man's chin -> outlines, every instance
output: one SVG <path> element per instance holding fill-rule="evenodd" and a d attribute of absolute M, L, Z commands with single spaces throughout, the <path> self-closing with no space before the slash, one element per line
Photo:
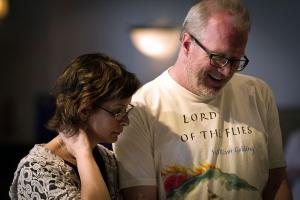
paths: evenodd
<path fill-rule="evenodd" d="M 213 97 L 217 95 L 221 89 L 222 88 L 218 88 L 206 87 L 208 86 L 201 85 L 198 90 L 197 95 L 207 97 Z"/>

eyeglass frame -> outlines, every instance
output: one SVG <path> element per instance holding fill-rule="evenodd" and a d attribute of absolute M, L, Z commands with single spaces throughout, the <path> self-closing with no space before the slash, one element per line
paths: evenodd
<path fill-rule="evenodd" d="M 107 112 L 113 117 L 114 117 L 115 120 L 120 121 L 126 116 L 128 116 L 128 114 L 134 107 L 134 105 L 130 104 L 129 103 L 125 111 L 120 111 L 122 112 L 115 113 L 111 111 L 106 108 L 102 107 L 98 107 L 101 109 L 102 109 Z"/>
<path fill-rule="evenodd" d="M 245 63 L 242 66 L 238 65 L 237 66 L 236 71 L 240 71 L 244 70 L 247 65 L 248 65 L 249 61 L 249 60 L 246 55 L 243 55 L 243 58 L 246 60 L 234 59 L 228 58 L 224 56 L 219 54 L 213 53 L 206 48 L 196 37 L 191 34 L 192 33 L 187 32 L 190 36 L 195 42 L 199 47 L 205 51 L 208 56 L 210 60 L 210 64 L 213 66 L 218 67 L 224 67 L 229 63 L 233 64 L 233 62 L 237 61 L 241 62 L 242 61 Z M 224 59 L 227 61 L 223 64 L 218 66 L 212 63 L 212 60 L 216 62 L 219 62 L 212 59 L 215 57 L 213 56 Z"/>

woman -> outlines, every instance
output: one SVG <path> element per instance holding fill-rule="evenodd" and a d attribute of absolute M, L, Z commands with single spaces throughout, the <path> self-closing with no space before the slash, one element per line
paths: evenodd
<path fill-rule="evenodd" d="M 87 54 L 79 57 L 71 63 L 57 80 L 54 89 L 53 93 L 56 99 L 56 110 L 54 115 L 47 124 L 48 128 L 59 133 L 56 137 L 46 144 L 36 144 L 27 156 L 21 160 L 15 173 L 14 179 L 9 192 L 11 199 L 121 199 L 118 187 L 117 174 L 117 166 L 115 158 L 112 151 L 97 143 L 112 143 L 116 141 L 124 126 L 129 125 L 128 113 L 133 107 L 130 103 L 131 97 L 139 87 L 140 83 L 135 75 L 125 70 L 123 65 L 103 54 Z"/>

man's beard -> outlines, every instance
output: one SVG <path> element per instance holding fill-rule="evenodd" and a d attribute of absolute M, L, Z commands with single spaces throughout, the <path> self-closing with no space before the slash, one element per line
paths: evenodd
<path fill-rule="evenodd" d="M 208 97 L 212 97 L 216 95 L 217 95 L 220 90 L 220 88 L 213 88 L 206 85 L 204 81 L 203 74 L 198 74 L 197 76 L 193 75 L 193 73 L 194 72 L 190 71 L 189 72 L 190 79 L 188 79 L 189 88 L 191 89 L 191 92 L 199 96 Z"/>
<path fill-rule="evenodd" d="M 199 96 L 208 97 L 212 97 L 216 95 L 220 90 L 220 88 L 215 88 L 209 87 L 205 84 L 204 79 L 205 76 L 204 71 L 195 72 L 192 70 L 190 70 L 194 68 L 192 66 L 193 64 L 189 59 L 185 67 L 186 77 L 186 81 L 188 85 L 189 91 Z"/>
<path fill-rule="evenodd" d="M 221 89 L 212 88 L 207 86 L 203 83 L 199 83 L 195 89 L 196 94 L 200 96 L 208 97 L 212 97 L 216 95 L 217 95 L 220 90 Z"/>

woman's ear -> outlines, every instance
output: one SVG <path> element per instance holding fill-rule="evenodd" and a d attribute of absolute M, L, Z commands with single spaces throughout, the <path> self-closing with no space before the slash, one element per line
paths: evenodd
<path fill-rule="evenodd" d="M 87 121 L 89 116 L 89 112 L 85 109 L 84 109 L 79 112 L 79 116 L 82 121 Z"/>

